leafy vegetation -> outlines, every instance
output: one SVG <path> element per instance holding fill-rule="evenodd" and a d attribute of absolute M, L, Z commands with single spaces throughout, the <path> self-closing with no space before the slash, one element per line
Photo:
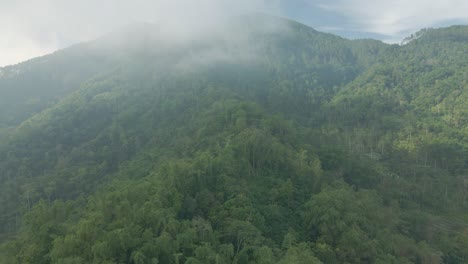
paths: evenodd
<path fill-rule="evenodd" d="M 85 45 L 94 49 L 91 56 L 81 46 L 42 58 L 43 63 L 53 68 L 58 55 L 63 56 L 63 72 L 47 82 L 27 86 L 17 77 L 0 76 L 1 93 L 10 93 L 15 86 L 45 92 L 39 107 L 32 109 L 18 104 L 19 115 L 1 115 L 0 119 L 5 125 L 0 132 L 0 209 L 0 263 L 393 263 L 466 263 L 468 259 L 468 91 L 468 35 L 466 26 L 424 30 L 402 46 L 388 45 L 372 40 L 353 41 L 318 32 L 294 22 L 263 16 L 249 16 L 233 22 L 223 33 L 213 33 L 203 41 L 188 40 L 169 45 L 153 34 L 154 28 L 145 26 L 130 40 L 116 43 L 112 51 L 96 48 L 120 38 L 115 36 Z M 32 61 L 0 71 L 14 72 L 30 66 L 32 72 L 39 70 Z M 108 59 L 94 63 L 96 53 Z M 32 92 L 25 92 L 19 100 L 32 96 Z M 22 78 L 37 78 L 26 72 Z M 71 59 L 78 51 L 80 60 Z M 44 67 L 45 77 L 52 73 Z M 67 76 L 74 76 L 71 84 Z"/>

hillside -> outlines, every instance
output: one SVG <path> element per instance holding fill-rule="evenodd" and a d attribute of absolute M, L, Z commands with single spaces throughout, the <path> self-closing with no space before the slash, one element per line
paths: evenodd
<path fill-rule="evenodd" d="M 293 21 L 261 15 L 253 15 L 235 19 L 223 27 L 196 37 L 173 37 L 154 25 L 141 25 L 28 62 L 0 69 L 0 177 L 0 217 L 0 263 L 466 263 L 468 259 L 468 100 L 468 27 L 461 26 L 421 31 L 402 47 L 371 40 L 352 41 L 317 31 Z"/>

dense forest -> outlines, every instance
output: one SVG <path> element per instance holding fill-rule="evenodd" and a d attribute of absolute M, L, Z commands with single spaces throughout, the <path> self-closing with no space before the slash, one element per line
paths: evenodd
<path fill-rule="evenodd" d="M 221 28 L 196 37 L 171 37 L 154 25 L 139 25 L 29 61 L 0 69 L 0 263 L 68 264 L 101 263 L 167 264 L 275 263 L 279 264 L 340 263 L 468 263 L 468 26 L 420 30 L 401 45 L 391 45 L 373 40 L 350 40 L 317 31 L 293 21 L 257 14 L 234 19 Z"/>

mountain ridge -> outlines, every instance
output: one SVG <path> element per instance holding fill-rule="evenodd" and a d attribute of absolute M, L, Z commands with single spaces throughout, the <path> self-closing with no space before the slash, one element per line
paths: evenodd
<path fill-rule="evenodd" d="M 231 30 L 203 39 L 164 46 L 151 36 L 120 52 L 110 48 L 103 57 L 99 42 L 76 46 L 77 60 L 70 60 L 66 50 L 58 54 L 64 56 L 38 76 L 44 80 L 44 85 L 32 78 L 27 86 L 19 79 L 0 90 L 0 94 L 13 87 L 51 93 L 34 110 L 16 106 L 25 113 L 13 118 L 7 113 L 0 117 L 0 122 L 11 128 L 0 141 L 1 217 L 1 238 L 6 242 L 0 248 L 6 263 L 179 263 L 378 263 L 464 263 L 467 225 L 450 223 L 466 218 L 467 196 L 463 180 L 468 168 L 466 115 L 468 45 L 464 45 L 465 26 L 431 31 L 403 46 L 363 40 L 349 40 L 318 32 L 304 25 L 275 18 L 267 18 L 291 26 L 278 32 L 253 21 L 242 21 Z M 67 66 L 74 63 L 71 80 L 66 82 L 60 72 L 51 79 L 48 74 L 59 68 L 60 60 Z M 57 98 L 54 91 L 69 87 Z M 54 89 L 42 90 L 47 84 L 54 84 Z"/>

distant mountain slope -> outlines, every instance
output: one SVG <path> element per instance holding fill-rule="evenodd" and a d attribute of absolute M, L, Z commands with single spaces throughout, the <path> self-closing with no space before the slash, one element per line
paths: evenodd
<path fill-rule="evenodd" d="M 85 44 L 80 44 L 62 51 L 12 66 L 0 68 L 0 127 L 15 126 L 30 117 L 35 113 L 39 112 L 51 106 L 62 98 L 68 95 L 79 87 L 81 83 L 95 75 L 115 67 L 115 59 L 107 55 L 100 50 L 94 50 Z"/>
<path fill-rule="evenodd" d="M 468 255 L 466 230 L 468 151 L 467 136 L 467 59 L 466 27 L 428 30 L 404 46 L 388 45 L 372 40 L 353 41 L 317 31 L 295 22 L 262 15 L 252 15 L 235 19 L 223 27 L 195 37 L 174 36 L 153 25 L 143 25 L 16 66 L 2 69 L 0 97 L 11 102 L 25 102 L 16 106 L 1 105 L 18 114 L 1 116 L 0 121 L 11 130 L 0 142 L 0 236 L 5 243 L 0 248 L 0 262 L 9 263 L 425 263 L 463 263 Z"/>

